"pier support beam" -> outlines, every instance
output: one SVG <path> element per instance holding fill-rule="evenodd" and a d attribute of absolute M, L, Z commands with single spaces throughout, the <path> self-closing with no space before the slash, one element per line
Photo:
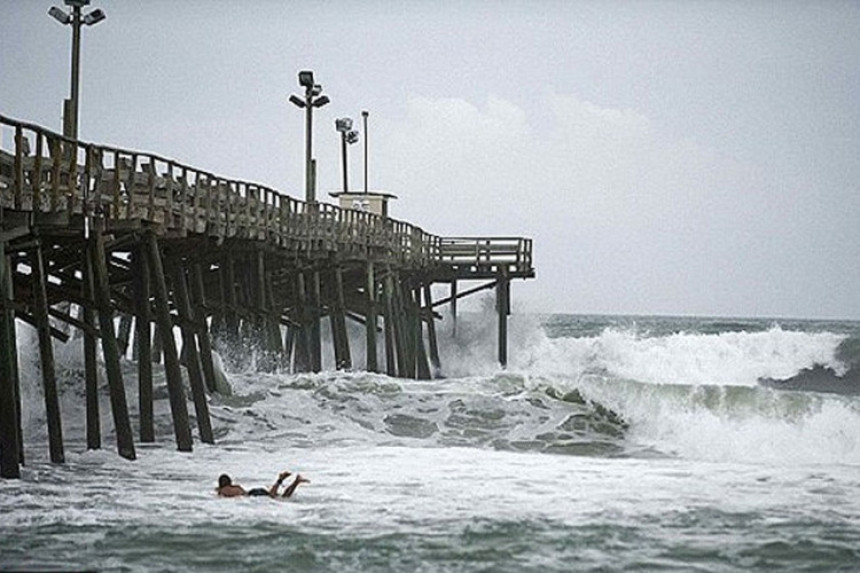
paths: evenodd
<path fill-rule="evenodd" d="M 107 262 L 103 235 L 104 223 L 103 218 L 95 218 L 90 257 L 92 261 L 93 275 L 97 301 L 101 340 L 110 393 L 111 408 L 117 435 L 117 446 L 119 455 L 132 460 L 136 458 L 123 381 L 116 338 L 108 278 Z"/>
<path fill-rule="evenodd" d="M 394 323 L 394 313 L 393 290 L 390 266 L 387 270 L 383 283 L 384 327 L 384 337 L 386 364 L 386 374 L 394 378 L 397 374 L 397 358 L 395 349 L 396 345 Z"/>
<path fill-rule="evenodd" d="M 331 314 L 331 325 L 335 348 L 336 369 L 340 370 L 345 369 L 350 369 L 352 366 L 351 354 L 346 326 L 345 313 L 345 304 L 343 288 L 343 272 L 341 266 L 336 266 L 334 271 L 333 298 L 333 308 Z"/>
<path fill-rule="evenodd" d="M 231 364 L 235 364 L 235 353 L 239 338 L 239 319 L 237 315 L 237 303 L 235 269 L 233 255 L 229 252 L 224 255 L 222 266 L 224 282 L 223 283 L 224 291 L 222 295 L 225 299 L 228 309 L 225 313 L 224 328 L 222 332 L 222 338 L 219 342 L 219 349 L 223 355 Z"/>
<path fill-rule="evenodd" d="M 199 316 L 195 311 L 195 318 L 202 370 L 206 387 L 210 392 L 214 392 L 216 388 L 216 382 L 212 354 L 212 346 L 206 320 L 206 302 L 202 267 L 200 263 L 192 265 L 191 288 L 195 307 L 200 310 Z"/>
<path fill-rule="evenodd" d="M 177 447 L 179 451 L 192 451 L 192 439 L 189 424 L 186 400 L 172 327 L 172 320 L 170 314 L 167 287 L 160 252 L 155 234 L 148 233 L 147 238 L 149 263 L 155 288 L 156 318 L 158 329 L 161 334 L 168 391 Z"/>
<path fill-rule="evenodd" d="M 48 312 L 48 304 L 46 286 L 47 278 L 45 274 L 41 248 L 41 241 L 37 241 L 37 245 L 30 251 L 30 259 L 32 286 L 34 297 L 33 313 L 35 318 L 39 341 L 39 353 L 47 420 L 50 457 L 52 463 L 64 463 L 64 451 L 60 410 L 56 382 L 53 349 Z"/>
<path fill-rule="evenodd" d="M 189 297 L 185 269 L 179 264 L 174 271 L 174 302 L 178 310 L 183 347 L 186 351 L 187 364 L 186 364 L 195 410 L 199 435 L 202 442 L 212 444 L 214 440 L 200 363 L 195 334 L 195 317 L 192 310 Z"/>
<path fill-rule="evenodd" d="M 297 329 L 294 372 L 305 372 L 309 371 L 311 367 L 310 348 L 310 319 L 307 304 L 307 292 L 306 277 L 304 272 L 299 272 L 296 279 L 297 283 L 298 303 L 298 318 L 300 326 Z"/>
<path fill-rule="evenodd" d="M 319 270 L 315 270 L 312 274 L 312 283 L 311 287 L 312 295 L 312 316 L 310 328 L 311 337 L 310 338 L 311 367 L 314 373 L 322 371 L 321 334 L 321 311 L 322 307 L 321 294 L 321 279 Z"/>
<path fill-rule="evenodd" d="M 266 322 L 267 342 L 272 364 L 273 371 L 281 367 L 283 360 L 284 347 L 280 324 L 281 311 L 275 299 L 272 273 L 267 270 L 265 277 L 266 301 Z"/>
<path fill-rule="evenodd" d="M 455 279 L 451 281 L 450 292 L 450 309 L 452 321 L 451 337 L 456 338 L 457 326 L 457 304 L 458 294 L 457 296 L 458 287 L 457 280 Z"/>
<path fill-rule="evenodd" d="M 499 362 L 502 368 L 506 368 L 508 359 L 507 350 L 507 318 L 510 313 L 510 282 L 506 272 L 502 271 L 499 276 L 496 292 L 496 302 L 498 313 L 498 356 Z"/>
<path fill-rule="evenodd" d="M 98 392 L 97 339 L 95 332 L 96 318 L 93 309 L 95 302 L 95 289 L 92 259 L 87 253 L 84 258 L 82 274 L 83 296 L 85 302 L 82 308 L 83 320 L 87 328 L 83 332 L 85 375 L 86 412 L 86 433 L 87 449 L 101 449 L 100 410 Z M 91 239 L 87 239 L 84 249 L 88 252 Z"/>
<path fill-rule="evenodd" d="M 22 445 L 19 441 L 19 417 L 15 385 L 17 360 L 12 359 L 17 352 L 15 338 L 14 312 L 9 306 L 13 299 L 11 275 L 12 270 L 6 255 L 6 243 L 0 240 L 0 359 L 0 420 L 0 478 L 20 479 L 20 452 Z"/>
<path fill-rule="evenodd" d="M 376 283 L 374 269 L 374 263 L 372 260 L 367 262 L 366 275 L 366 302 L 367 306 L 366 323 L 366 369 L 370 372 L 378 372 L 377 355 L 377 332 Z"/>
<path fill-rule="evenodd" d="M 152 348 L 151 329 L 152 315 L 150 299 L 150 277 L 149 266 L 146 255 L 146 243 L 139 243 L 133 253 L 133 268 L 135 269 L 132 286 L 135 305 L 135 337 L 137 350 L 138 382 L 139 391 L 140 441 L 146 443 L 154 442 L 153 390 L 152 367 Z"/>
<path fill-rule="evenodd" d="M 441 365 L 436 334 L 435 321 L 433 310 L 431 286 L 429 282 L 425 282 L 423 286 L 424 304 L 424 316 L 427 323 L 428 339 L 433 376 L 436 377 L 440 375 Z"/>
<path fill-rule="evenodd" d="M 424 341 L 423 330 L 423 322 L 421 308 L 421 288 L 417 287 L 412 292 L 410 299 L 412 328 L 415 336 L 416 364 L 417 369 L 416 373 L 417 379 L 423 380 L 427 380 L 431 379 L 431 373 Z"/>

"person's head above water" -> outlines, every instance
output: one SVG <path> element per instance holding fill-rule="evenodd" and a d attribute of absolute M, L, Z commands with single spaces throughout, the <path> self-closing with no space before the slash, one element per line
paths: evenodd
<path fill-rule="evenodd" d="M 231 479 L 229 475 L 225 474 L 221 474 L 218 481 L 218 487 L 221 488 L 231 485 Z"/>

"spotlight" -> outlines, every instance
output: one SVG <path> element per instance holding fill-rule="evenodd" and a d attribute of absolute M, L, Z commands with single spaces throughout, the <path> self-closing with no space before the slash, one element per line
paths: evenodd
<path fill-rule="evenodd" d="M 83 18 L 83 23 L 87 25 L 93 25 L 98 23 L 106 19 L 105 13 L 101 9 L 97 9 L 87 14 Z"/>
<path fill-rule="evenodd" d="M 349 132 L 352 128 L 353 122 L 351 118 L 341 118 L 335 120 L 336 130 L 339 132 Z"/>
<path fill-rule="evenodd" d="M 66 25 L 71 22 L 71 16 L 60 8 L 54 6 L 49 9 L 48 14 L 58 21 L 60 23 Z"/>
<path fill-rule="evenodd" d="M 314 81 L 314 76 L 312 71 L 304 70 L 306 71 L 300 71 L 298 75 L 300 85 L 306 88 L 313 88 L 315 84 Z"/>

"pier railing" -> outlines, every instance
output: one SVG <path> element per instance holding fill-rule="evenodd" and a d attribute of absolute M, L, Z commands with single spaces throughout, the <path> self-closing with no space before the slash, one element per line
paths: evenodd
<path fill-rule="evenodd" d="M 486 238 L 464 237 L 446 237 L 440 239 L 438 249 L 438 257 L 441 262 L 449 266 L 462 267 L 467 268 L 474 272 L 496 272 L 503 270 L 510 275 L 527 275 L 533 271 L 532 260 L 532 239 L 517 237 L 500 237 Z"/>
<path fill-rule="evenodd" d="M 342 256 L 366 257 L 372 254 L 401 265 L 421 267 L 437 264 L 509 265 L 520 273 L 531 268 L 531 240 L 519 238 L 441 238 L 409 223 L 369 213 L 322 203 L 307 203 L 260 184 L 226 178 L 153 154 L 73 140 L 37 125 L 17 121 L 0 115 L 0 218 L 4 209 L 29 213 L 36 220 L 51 213 L 65 218 L 103 216 L 108 229 L 145 222 L 166 236 L 207 235 L 216 239 L 242 238 L 268 242 L 282 248 L 303 252 L 337 251 Z"/>

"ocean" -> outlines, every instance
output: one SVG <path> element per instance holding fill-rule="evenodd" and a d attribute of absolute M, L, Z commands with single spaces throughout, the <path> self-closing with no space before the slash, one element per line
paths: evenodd
<path fill-rule="evenodd" d="M 510 321 L 509 367 L 502 370 L 495 361 L 495 323 L 490 312 L 461 315 L 454 337 L 448 321 L 439 328 L 444 378 L 422 383 L 362 372 L 360 356 L 355 371 L 291 375 L 225 368 L 232 394 L 209 398 L 217 445 L 195 444 L 194 453 L 176 452 L 161 368 L 156 366 L 156 444 L 137 444 L 138 460 L 129 462 L 116 455 L 106 388 L 102 394 L 103 450 L 85 450 L 83 370 L 79 340 L 57 348 L 67 464 L 50 464 L 33 332 L 19 325 L 27 464 L 20 480 L 0 481 L 0 570 L 201 571 L 582 571 L 641 570 L 738 571 L 742 570 L 845 571 L 860 569 L 860 322 L 555 315 L 513 315 Z M 213 493 L 219 474 L 226 472 L 245 487 L 268 487 L 285 468 L 310 479 L 288 501 L 263 498 L 220 499 Z M 124 363 L 129 405 L 136 412 L 135 364 Z M 356 335 L 352 354 L 362 355 L 364 345 Z"/>

